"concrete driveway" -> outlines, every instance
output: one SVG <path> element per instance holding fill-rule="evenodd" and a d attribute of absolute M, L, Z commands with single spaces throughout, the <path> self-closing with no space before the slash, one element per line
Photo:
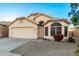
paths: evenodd
<path fill-rule="evenodd" d="M 63 41 L 63 42 L 47 41 L 48 40 L 31 40 L 28 42 L 17 48 L 10 52 L 21 54 L 19 55 L 30 56 L 74 56 L 75 55 L 74 52 L 76 48 L 79 43 L 79 38 L 74 40 L 76 40 L 76 43 L 71 43 Z"/>
<path fill-rule="evenodd" d="M 9 52 L 19 47 L 25 43 L 29 41 L 30 40 L 24 39 L 12 38 L 0 38 L 0 56 L 20 56 L 20 54 L 14 53 Z"/>
<path fill-rule="evenodd" d="M 29 41 L 29 40 L 24 39 L 20 39 L 10 38 L 0 38 L 0 50 L 6 51 L 10 52 L 8 51 L 11 51 L 16 48 Z"/>
<path fill-rule="evenodd" d="M 15 39 L 11 38 L 13 39 L 9 38 L 0 38 L 0 56 L 4 55 L 3 56 L 5 55 L 6 57 L 7 55 L 10 56 L 24 55 L 25 56 L 74 56 L 74 52 L 76 47 L 79 43 L 79 38 L 74 39 L 76 40 L 76 43 L 63 42 L 65 41 L 61 42 L 50 41 L 39 39 L 40 40 L 26 39 L 17 39 L 13 38 Z"/>

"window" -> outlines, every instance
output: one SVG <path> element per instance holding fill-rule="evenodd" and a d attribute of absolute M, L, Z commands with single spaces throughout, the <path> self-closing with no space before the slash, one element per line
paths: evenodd
<path fill-rule="evenodd" d="M 45 36 L 48 36 L 48 27 L 45 27 Z"/>
<path fill-rule="evenodd" d="M 64 28 L 64 36 L 67 37 L 68 31 L 68 27 L 66 25 Z"/>
<path fill-rule="evenodd" d="M 55 34 L 55 27 L 51 27 L 51 36 Z"/>
<path fill-rule="evenodd" d="M 51 27 L 51 36 L 55 34 L 61 34 L 62 32 L 62 25 L 59 23 L 56 22 L 52 24 Z"/>
<path fill-rule="evenodd" d="M 57 34 L 61 34 L 62 32 L 62 27 L 57 27 Z"/>
<path fill-rule="evenodd" d="M 52 26 L 62 26 L 60 23 L 56 22 L 51 25 Z"/>

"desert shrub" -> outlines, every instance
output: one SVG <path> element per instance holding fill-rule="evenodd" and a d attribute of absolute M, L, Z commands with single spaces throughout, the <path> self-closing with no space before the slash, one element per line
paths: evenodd
<path fill-rule="evenodd" d="M 75 43 L 75 39 L 71 37 L 69 37 L 68 40 L 68 42 Z"/>
<path fill-rule="evenodd" d="M 76 50 L 75 51 L 75 55 L 78 56 L 79 56 L 79 45 L 78 45 Z"/>

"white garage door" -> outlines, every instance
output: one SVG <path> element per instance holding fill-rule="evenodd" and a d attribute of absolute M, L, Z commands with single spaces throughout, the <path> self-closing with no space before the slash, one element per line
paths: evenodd
<path fill-rule="evenodd" d="M 36 34 L 34 30 L 34 28 L 12 28 L 12 32 L 11 30 L 12 34 L 12 37 L 17 38 L 29 38 L 33 39 L 36 38 Z"/>

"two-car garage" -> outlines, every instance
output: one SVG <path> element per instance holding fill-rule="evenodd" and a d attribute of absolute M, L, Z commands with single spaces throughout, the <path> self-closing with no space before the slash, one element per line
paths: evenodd
<path fill-rule="evenodd" d="M 23 38 L 36 39 L 37 37 L 37 25 L 29 21 L 25 20 L 24 20 L 20 23 L 19 21 L 21 20 L 16 20 L 14 23 L 9 26 L 9 37 L 12 38 Z"/>
<path fill-rule="evenodd" d="M 14 28 L 10 29 L 12 30 L 11 33 L 12 31 L 11 37 L 18 38 L 32 38 L 30 39 L 35 38 L 35 36 L 34 29 L 32 27 L 28 28 L 24 27 L 26 28 Z"/>

